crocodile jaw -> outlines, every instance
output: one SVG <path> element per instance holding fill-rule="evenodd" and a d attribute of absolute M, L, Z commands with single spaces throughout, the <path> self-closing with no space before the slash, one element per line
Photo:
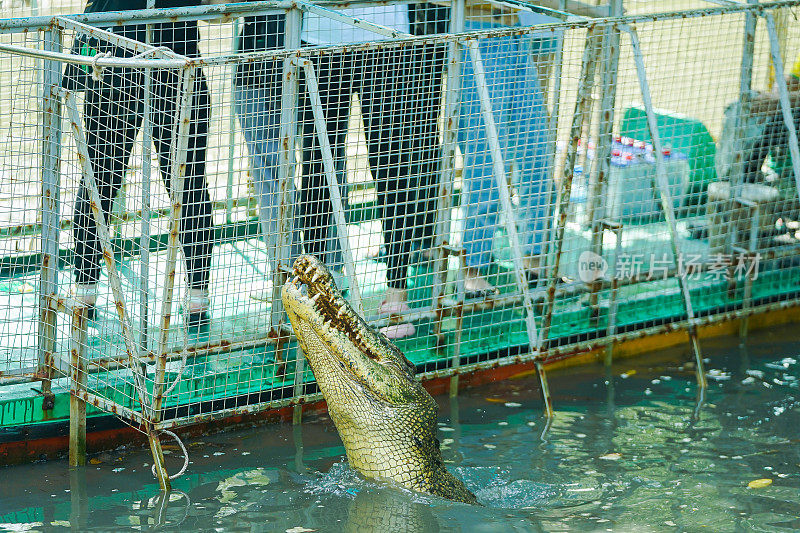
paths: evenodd
<path fill-rule="evenodd" d="M 327 270 L 318 260 L 310 256 L 301 256 L 295 263 L 292 275 L 282 288 L 283 302 L 301 347 L 313 370 L 318 384 L 327 401 L 329 413 L 343 441 L 350 464 L 367 477 L 393 480 L 409 488 L 473 504 L 475 497 L 444 468 L 438 442 L 435 437 L 438 409 L 434 400 L 414 377 L 414 367 L 388 339 L 365 323 L 340 294 Z"/>

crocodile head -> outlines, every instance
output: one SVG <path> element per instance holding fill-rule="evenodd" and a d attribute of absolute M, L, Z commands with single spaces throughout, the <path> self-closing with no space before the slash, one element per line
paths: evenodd
<path fill-rule="evenodd" d="M 282 289 L 282 299 L 300 345 L 313 370 L 319 387 L 326 399 L 329 413 L 342 439 L 350 464 L 367 477 L 393 480 L 409 488 L 453 499 L 473 503 L 476 498 L 444 468 L 438 442 L 435 437 L 438 409 L 434 400 L 414 377 L 415 367 L 393 343 L 365 322 L 342 296 L 326 268 L 313 256 L 302 256 L 296 260 L 292 274 Z"/>

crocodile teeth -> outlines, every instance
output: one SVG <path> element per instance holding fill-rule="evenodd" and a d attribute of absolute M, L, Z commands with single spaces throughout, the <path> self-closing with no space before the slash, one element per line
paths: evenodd
<path fill-rule="evenodd" d="M 305 274 L 309 274 L 313 271 L 315 271 L 315 267 L 313 265 L 309 264 L 305 269 L 304 272 Z"/>
<path fill-rule="evenodd" d="M 320 279 L 322 277 L 319 271 L 315 271 L 311 279 L 311 283 L 313 283 Z"/>
<path fill-rule="evenodd" d="M 318 293 L 316 294 L 310 298 L 311 302 L 315 304 L 320 297 L 322 293 Z"/>
<path fill-rule="evenodd" d="M 346 306 L 341 306 L 337 312 L 337 318 L 341 318 L 346 315 L 347 311 L 345 307 Z"/>

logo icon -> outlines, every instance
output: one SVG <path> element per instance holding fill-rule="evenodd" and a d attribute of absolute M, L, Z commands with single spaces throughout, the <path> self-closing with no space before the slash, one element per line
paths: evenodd
<path fill-rule="evenodd" d="M 605 259 L 601 256 L 591 251 L 586 250 L 580 255 L 578 263 L 578 278 L 585 283 L 591 283 L 604 276 L 608 269 L 608 265 Z"/>

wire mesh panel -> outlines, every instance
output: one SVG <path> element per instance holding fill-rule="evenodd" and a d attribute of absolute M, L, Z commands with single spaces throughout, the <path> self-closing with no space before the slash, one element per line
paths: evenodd
<path fill-rule="evenodd" d="M 3 247 L 10 266 L 0 362 L 22 374 L 55 367 L 65 373 L 86 372 L 86 397 L 139 423 L 160 428 L 316 399 L 313 374 L 299 354 L 279 296 L 294 259 L 304 253 L 320 257 L 355 310 L 400 348 L 426 378 L 526 360 L 546 361 L 648 332 L 685 328 L 692 334 L 698 365 L 702 362 L 695 326 L 797 301 L 798 171 L 795 62 L 800 36 L 781 21 L 795 4 L 782 2 L 781 9 L 706 5 L 680 15 L 647 15 L 653 6 L 631 2 L 627 18 L 566 22 L 557 14 L 504 6 L 413 4 L 322 6 L 307 4 L 227 8 L 225 19 L 211 19 L 211 10 L 164 23 L 163 13 L 100 30 L 62 21 L 32 37 L 3 37 L 5 43 L 73 53 L 66 63 L 11 53 L 2 58 L 3 76 L 18 73 L 10 91 L 0 94 L 4 148 Z M 46 313 L 86 308 L 86 328 L 78 316 Z M 58 191 L 57 207 L 41 201 L 42 190 Z M 58 144 L 47 133 L 63 128 Z M 17 312 L 33 319 L 23 327 Z"/>

